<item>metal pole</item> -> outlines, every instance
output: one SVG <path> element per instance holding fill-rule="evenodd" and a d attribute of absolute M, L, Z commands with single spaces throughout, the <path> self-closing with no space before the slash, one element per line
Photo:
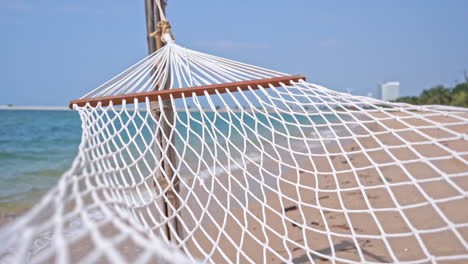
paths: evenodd
<path fill-rule="evenodd" d="M 160 186 L 167 189 L 162 199 L 162 206 L 165 216 L 171 220 L 165 228 L 166 237 L 171 241 L 177 242 L 176 234 L 182 240 L 183 230 L 179 219 L 174 211 L 180 208 L 180 202 L 177 197 L 180 187 L 178 178 L 174 173 L 170 164 L 175 166 L 176 162 L 176 158 L 174 146 L 174 137 L 171 133 L 175 123 L 174 112 L 170 100 L 163 101 L 163 108 L 161 109 L 158 102 L 152 102 L 152 114 L 160 123 L 160 127 L 156 131 L 157 140 L 160 144 L 161 148 L 156 150 L 157 158 L 161 160 L 161 169 L 156 172 L 156 178 Z M 147 34 L 148 48 L 149 54 L 151 54 L 163 46 L 163 43 L 150 35 L 157 30 L 157 25 L 161 20 L 158 6 L 155 4 L 155 0 L 145 0 Z M 164 85 L 163 89 L 169 89 L 171 80 L 169 75 L 165 84 L 157 84 L 153 90 L 158 90 L 160 86 Z M 165 1 L 161 0 L 163 11 L 165 15 Z"/>

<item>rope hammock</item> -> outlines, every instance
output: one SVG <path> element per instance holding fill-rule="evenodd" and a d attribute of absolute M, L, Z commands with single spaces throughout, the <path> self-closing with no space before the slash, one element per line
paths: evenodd
<path fill-rule="evenodd" d="M 71 104 L 82 120 L 82 140 L 76 160 L 54 188 L 28 213 L 12 224 L 0 230 L 0 263 L 192 263 L 197 262 L 220 263 L 356 263 L 468 261 L 468 109 L 447 106 L 418 106 L 389 102 L 337 92 L 306 81 L 303 76 L 287 74 L 183 48 L 167 38 L 167 45 Z"/>

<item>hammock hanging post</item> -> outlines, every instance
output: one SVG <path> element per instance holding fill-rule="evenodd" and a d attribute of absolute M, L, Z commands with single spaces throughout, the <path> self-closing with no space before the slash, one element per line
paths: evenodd
<path fill-rule="evenodd" d="M 161 207 L 165 215 L 169 220 L 165 228 L 165 233 L 168 240 L 178 243 L 175 235 L 181 239 L 183 233 L 181 224 L 174 211 L 180 208 L 180 203 L 177 197 L 180 189 L 179 184 L 179 180 L 175 175 L 171 165 L 175 167 L 176 161 L 174 137 L 172 131 L 174 123 L 174 110 L 170 100 L 166 100 L 161 103 L 157 101 L 151 103 L 152 107 L 152 115 L 159 124 L 159 128 L 155 127 L 157 138 L 160 148 L 156 147 L 156 153 L 157 157 L 161 162 L 155 176 L 156 180 L 155 184 L 159 184 L 163 189 L 164 194 L 161 200 Z M 165 0 L 145 0 L 145 7 L 147 32 L 148 50 L 150 55 L 164 46 L 159 35 L 155 37 L 155 33 L 159 30 L 158 25 L 162 21 L 164 21 L 165 7 Z M 165 83 L 156 84 L 153 90 L 162 90 L 158 87 L 164 85 L 163 91 L 169 89 L 170 79 L 167 79 Z M 154 186 L 159 192 L 161 190 Z"/>

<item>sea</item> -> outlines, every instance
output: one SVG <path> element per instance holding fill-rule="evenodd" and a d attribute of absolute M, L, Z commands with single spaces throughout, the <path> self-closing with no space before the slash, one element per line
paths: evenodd
<path fill-rule="evenodd" d="M 54 186 L 65 171 L 70 168 L 73 161 L 77 154 L 82 132 L 81 121 L 78 113 L 74 111 L 20 110 L 0 110 L 0 210 L 18 210 L 31 208 L 52 186 Z M 200 127 L 201 122 L 210 123 L 202 118 L 215 119 L 213 113 L 202 116 L 199 112 L 190 114 L 191 123 L 183 124 L 184 120 L 188 120 L 185 112 L 179 114 L 181 122 L 176 125 L 183 138 L 187 136 L 187 127 L 191 126 L 189 131 L 199 131 L 195 134 L 200 135 L 204 134 Z M 257 115 L 256 119 L 265 124 L 263 133 L 260 126 L 255 125 L 254 119 L 243 118 L 242 123 L 251 127 L 253 131 L 258 131 L 267 137 L 273 136 L 272 131 L 277 132 L 286 129 L 291 133 L 299 133 L 299 129 L 294 126 L 287 128 L 280 124 L 268 123 L 264 117 Z M 215 139 L 219 145 L 227 143 L 208 136 L 203 137 L 205 142 L 201 142 L 201 137 L 195 137 L 191 135 L 188 143 L 196 148 L 204 143 L 213 146 Z M 190 155 L 190 151 L 180 151 L 184 149 L 184 144 L 176 141 L 176 146 L 179 151 L 186 153 L 183 159 L 189 160 L 200 159 L 194 155 Z M 221 130 L 220 132 L 227 135 L 229 130 L 227 123 L 217 121 L 212 124 Z M 241 145 L 244 139 L 233 134 L 229 140 L 234 140 L 234 143 Z M 325 123 L 324 117 L 314 117 L 313 121 L 316 125 Z M 338 119 L 334 116 L 327 116 L 327 121 L 339 125 Z M 241 128 L 240 120 L 229 124 Z M 294 124 L 293 116 L 282 117 L 287 120 Z M 290 147 L 295 145 L 287 138 L 283 139 Z M 205 171 L 208 176 L 214 173 L 208 166 Z M 253 158 L 258 158 L 258 153 L 246 153 Z M 323 131 L 322 138 L 331 131 Z M 301 141 L 294 148 L 300 148 Z M 208 155 L 202 159 L 211 160 Z M 204 172 L 199 170 L 199 175 L 203 176 Z M 273 130 L 265 128 L 273 126 Z M 306 136 L 315 137 L 311 133 Z"/>
<path fill-rule="evenodd" d="M 29 208 L 55 184 L 61 176 L 71 165 L 77 153 L 81 137 L 81 123 L 78 113 L 73 111 L 19 110 L 0 110 L 0 209 Z"/>

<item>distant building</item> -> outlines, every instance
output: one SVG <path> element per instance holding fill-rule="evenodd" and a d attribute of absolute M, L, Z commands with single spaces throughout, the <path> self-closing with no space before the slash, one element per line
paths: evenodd
<path fill-rule="evenodd" d="M 377 93 L 379 98 L 384 101 L 391 101 L 396 99 L 400 97 L 400 83 L 398 82 L 387 82 L 379 85 Z"/>

